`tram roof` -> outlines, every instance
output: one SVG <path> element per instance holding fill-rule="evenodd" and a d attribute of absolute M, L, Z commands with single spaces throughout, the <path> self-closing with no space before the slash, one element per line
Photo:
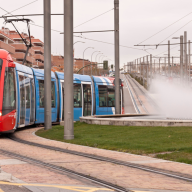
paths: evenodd
<path fill-rule="evenodd" d="M 16 70 L 18 71 L 32 75 L 33 75 L 33 72 L 31 68 L 21 64 L 14 62 L 14 63 L 16 66 Z"/>
<path fill-rule="evenodd" d="M 104 84 L 110 85 L 114 83 L 113 82 L 114 78 L 111 78 L 99 76 L 93 76 L 94 81 L 95 83 Z"/>
<path fill-rule="evenodd" d="M 91 77 L 87 75 L 74 74 L 73 76 L 73 80 L 76 81 L 84 81 L 91 82 Z M 54 72 L 57 74 L 58 78 L 64 80 L 64 73 L 60 72 Z"/>
<path fill-rule="evenodd" d="M 44 69 L 34 69 L 33 67 L 34 74 L 35 76 L 44 77 Z M 51 72 L 51 78 L 55 79 L 56 78 L 54 72 Z"/>

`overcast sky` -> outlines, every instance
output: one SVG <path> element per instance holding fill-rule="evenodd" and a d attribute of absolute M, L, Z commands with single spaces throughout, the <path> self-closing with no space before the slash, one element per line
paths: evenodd
<path fill-rule="evenodd" d="M 157 44 L 161 42 L 166 43 L 170 39 L 172 44 L 180 41 L 172 39 L 172 37 L 178 37 L 184 34 L 187 30 L 188 40 L 192 40 L 192 13 L 192 0 L 120 0 L 120 45 L 129 47 L 138 48 L 134 49 L 124 47 L 120 47 L 120 62 L 121 66 L 126 63 L 135 59 L 148 55 L 147 52 L 143 51 L 144 47 L 135 47 L 133 46 L 141 42 L 188 14 L 189 15 L 165 30 L 141 44 Z M 85 24 L 75 28 L 74 31 L 110 30 L 114 29 L 114 10 L 112 10 L 114 6 L 114 0 L 74 0 L 74 27 L 105 12 L 109 11 L 109 12 Z M 94 47 L 94 49 L 89 49 L 85 51 L 85 59 L 91 59 L 91 54 L 95 51 L 100 51 L 107 56 L 106 58 L 111 59 L 110 64 L 114 62 L 114 46 L 109 44 L 101 43 L 76 37 L 74 37 L 74 42 L 81 41 L 86 43 L 76 43 L 74 47 L 75 49 L 75 58 L 83 58 L 83 51 L 88 47 Z M 43 0 L 39 0 L 23 8 L 13 12 L 12 14 L 35 14 L 43 13 Z M 58 32 L 52 31 L 52 54 L 59 54 L 63 55 L 63 36 Z M 95 33 L 83 34 L 82 36 L 87 38 L 114 44 L 114 36 L 113 32 L 107 32 L 105 33 Z M 8 0 L 1 3 L 0 7 L 10 12 L 35 0 Z M 52 29 L 53 29 L 63 32 L 63 16 L 52 16 Z M 52 0 L 52 13 L 63 13 L 63 0 Z M 163 46 L 156 49 L 153 47 L 147 47 L 149 53 L 154 55 L 165 56 L 167 48 L 167 46 Z M 35 26 L 31 26 L 31 34 L 36 38 L 43 40 L 43 29 Z M 30 17 L 34 22 L 35 24 L 43 26 L 43 17 Z M 171 56 L 179 56 L 179 46 L 172 45 Z M 20 31 L 26 32 L 26 24 L 20 23 L 16 23 Z M 0 19 L 0 27 L 4 26 L 3 19 Z M 13 29 L 12 24 L 6 24 L 6 27 Z M 0 8 L 0 16 L 6 13 Z M 93 56 L 93 61 L 95 61 L 96 52 Z M 97 61 L 103 58 L 98 56 Z M 77 36 L 81 36 L 81 34 L 76 34 Z"/>

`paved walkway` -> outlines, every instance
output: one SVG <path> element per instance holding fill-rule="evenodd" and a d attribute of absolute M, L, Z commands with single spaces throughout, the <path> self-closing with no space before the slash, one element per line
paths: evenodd
<path fill-rule="evenodd" d="M 156 192 L 161 192 L 161 190 L 187 191 L 192 191 L 192 183 L 178 180 L 172 178 L 151 173 L 127 167 L 121 166 L 77 156 L 49 150 L 27 145 L 21 144 L 6 138 L 1 138 L 1 143 L 0 148 L 9 151 L 50 163 L 68 168 L 81 173 L 93 176 L 135 191 L 146 191 L 150 190 Z M 54 172 L 42 167 L 40 167 L 10 158 L 0 154 L 0 163 L 2 170 L 11 174 L 15 177 L 18 178 L 24 182 L 30 184 L 49 184 L 65 186 L 75 186 L 75 191 L 95 191 L 99 190 L 97 186 L 92 183 L 89 183 L 67 175 L 63 175 Z M 112 158 L 129 162 L 151 166 L 192 175 L 192 166 L 185 164 L 167 161 L 144 156 L 135 155 L 131 154 L 99 149 L 54 141 L 38 137 L 33 133 L 39 128 L 35 128 L 31 129 L 27 129 L 14 133 L 15 137 L 42 144 L 78 151 Z M 77 186 L 83 186 L 85 189 L 77 189 Z M 48 186 L 40 186 L 42 189 Z M 69 189 L 73 191 L 74 187 Z"/>

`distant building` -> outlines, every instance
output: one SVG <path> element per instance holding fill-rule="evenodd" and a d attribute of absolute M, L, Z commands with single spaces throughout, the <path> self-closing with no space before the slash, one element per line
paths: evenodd
<path fill-rule="evenodd" d="M 25 33 L 21 33 L 22 38 L 20 37 L 20 35 L 15 31 L 10 30 L 7 28 L 2 27 L 2 29 L 0 29 L 0 49 L 4 49 L 6 50 L 11 54 L 14 61 L 23 64 L 23 62 L 25 55 L 27 47 L 26 46 L 22 39 L 23 38 L 24 39 L 26 39 L 28 44 L 30 43 L 29 36 Z M 25 65 L 32 67 L 43 69 L 44 67 L 44 43 L 39 39 L 34 38 L 34 36 L 31 36 L 32 47 L 29 49 L 28 56 L 27 54 Z M 63 72 L 64 70 L 64 56 L 58 55 L 51 55 L 52 68 L 52 71 L 58 71 Z M 74 58 L 74 64 L 73 69 L 74 67 L 74 72 L 75 74 L 78 70 L 80 75 L 81 74 L 83 73 L 83 69 L 81 69 L 83 66 L 90 65 L 91 61 L 84 59 L 84 60 L 80 58 Z M 90 75 L 91 73 L 91 66 L 88 66 L 84 68 L 84 74 Z M 97 65 L 92 65 L 92 72 L 96 71 L 97 69 Z M 95 64 L 95 62 L 91 63 Z"/>

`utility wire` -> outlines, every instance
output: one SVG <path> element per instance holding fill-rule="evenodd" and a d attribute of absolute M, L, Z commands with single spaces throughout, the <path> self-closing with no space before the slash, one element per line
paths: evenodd
<path fill-rule="evenodd" d="M 167 52 L 167 50 L 163 52 L 156 55 L 154 56 L 157 56 Z M 174 48 L 181 46 L 179 45 L 178 45 L 174 47 L 169 50 L 176 49 Z"/>
<path fill-rule="evenodd" d="M 74 37 L 82 38 L 85 39 L 97 42 L 107 44 L 113 45 L 115 44 L 111 43 L 103 41 L 92 39 L 86 37 L 80 36 L 75 36 L 74 34 Z M 132 47 L 124 46 L 125 45 L 120 45 L 120 47 L 123 47 L 133 49 L 145 51 L 145 50 Z"/>
<path fill-rule="evenodd" d="M 178 22 L 192 13 L 191 11 L 190 13 L 189 13 L 183 17 L 179 19 L 173 23 L 169 25 L 163 29 L 151 36 L 138 44 L 138 45 L 153 37 L 166 29 Z"/>
<path fill-rule="evenodd" d="M 25 5 L 14 10 L 10 12 L 5 11 L 8 12 L 2 16 L 4 16 L 9 14 L 15 11 L 27 6 L 39 0 L 36 0 L 32 2 Z"/>
<path fill-rule="evenodd" d="M 115 8 L 111 9 L 93 18 L 85 22 L 74 27 L 75 28 L 76 28 L 84 24 L 97 18 L 113 10 L 115 10 L 113 9 Z"/>
<path fill-rule="evenodd" d="M 89 40 L 93 41 L 107 44 L 114 45 L 113 43 L 106 42 L 98 40 L 91 39 L 81 36 L 75 36 L 73 37 L 77 37 Z M 123 45 L 119 45 L 122 47 L 133 49 L 138 50 L 145 51 L 145 50 L 132 47 L 125 46 Z M 43 28 L 45 27 L 35 24 L 32 23 L 30 24 L 38 27 Z M 53 29 L 50 30 L 61 33 L 63 32 Z M 0 7 L 0 9 L 1 9 L 8 13 L 12 15 L 12 14 L 7 11 L 4 9 Z M 103 13 L 104 14 L 107 12 Z M 92 20 L 95 18 L 91 19 Z M 99 16 L 101 16 L 100 14 Z"/>
<path fill-rule="evenodd" d="M 165 39 L 159 43 L 159 44 L 163 42 L 173 35 L 181 29 L 190 23 L 192 20 L 191 20 L 188 22 L 176 31 L 169 36 Z"/>

